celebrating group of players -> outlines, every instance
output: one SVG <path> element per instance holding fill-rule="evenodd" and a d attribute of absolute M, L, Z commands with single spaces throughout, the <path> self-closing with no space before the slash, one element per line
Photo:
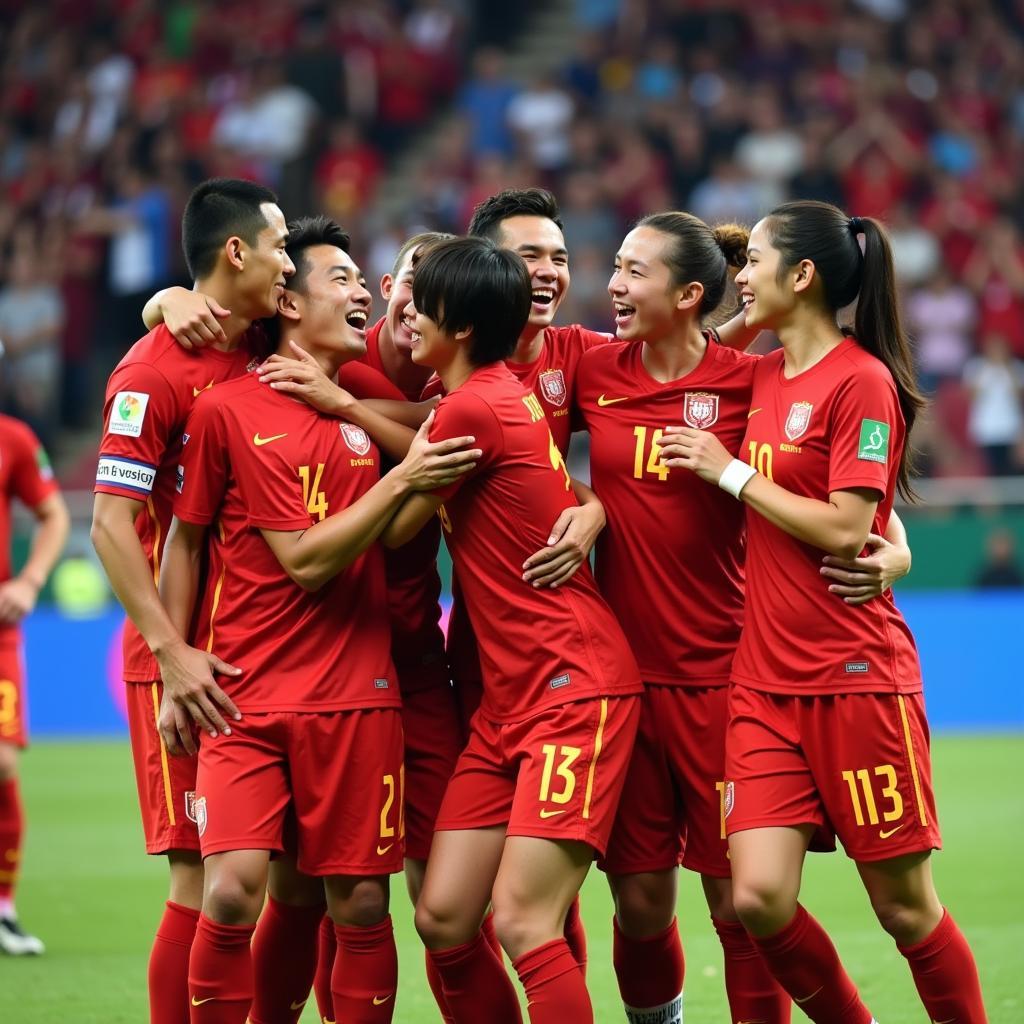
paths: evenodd
<path fill-rule="evenodd" d="M 405 867 L 430 983 L 444 1021 L 522 1021 L 503 952 L 523 983 L 533 1024 L 593 1021 L 577 893 L 596 856 L 615 896 L 614 967 L 629 1022 L 682 1021 L 684 961 L 674 914 L 679 863 L 699 872 L 722 948 L 732 1021 L 789 1022 L 793 1002 L 815 1022 L 869 1024 L 873 1020 L 822 928 L 797 901 L 805 853 L 843 842 L 883 926 L 906 958 L 930 1020 L 974 1024 L 985 1019 L 973 956 L 930 881 L 929 852 L 939 846 L 918 655 L 887 587 L 910 567 L 893 495 L 910 490 L 907 436 L 921 403 L 897 312 L 891 254 L 881 226 L 815 202 L 785 204 L 748 231 L 673 212 L 644 217 L 621 243 L 609 285 L 618 338 L 551 323 L 569 285 L 569 262 L 554 197 L 539 188 L 501 192 L 477 208 L 467 237 L 416 235 L 381 282 L 387 313 L 368 330 L 371 298 L 342 228 L 323 217 L 287 223 L 272 193 L 253 183 L 215 179 L 195 189 L 183 218 L 183 245 L 196 288 L 155 295 L 143 313 L 153 329 L 124 357 L 108 382 L 93 528 L 95 545 L 127 613 L 124 672 L 147 851 L 168 855 L 171 888 L 149 963 L 153 1024 L 280 1024 L 297 1021 L 312 986 L 324 1022 L 390 1022 L 398 994 L 397 959 L 388 905 L 389 876 Z M 437 549 L 443 535 L 454 564 L 454 605 L 447 643 L 439 627 Z M 570 478 L 564 458 L 573 429 L 590 432 L 592 489 Z M 742 311 L 716 331 L 706 328 L 735 270 Z M 763 328 L 775 331 L 783 347 L 762 359 L 741 351 Z M 837 312 L 857 298 L 855 330 L 840 329 Z"/>

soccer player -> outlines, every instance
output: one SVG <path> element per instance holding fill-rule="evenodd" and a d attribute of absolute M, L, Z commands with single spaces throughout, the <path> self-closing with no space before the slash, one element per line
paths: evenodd
<path fill-rule="evenodd" d="M 197 402 L 188 420 L 162 592 L 173 620 L 182 626 L 192 619 L 207 536 L 209 568 L 198 614 L 199 640 L 244 664 L 245 674 L 225 683 L 244 715 L 227 736 L 204 737 L 199 751 L 196 804 L 201 846 L 206 862 L 206 889 L 189 971 L 192 1024 L 242 1024 L 251 1006 L 253 981 L 249 944 L 263 901 L 271 852 L 284 850 L 286 813 L 294 818 L 298 869 L 308 875 L 323 876 L 339 949 L 331 990 L 336 1019 L 366 1022 L 390 1021 L 394 1008 L 398 967 L 388 906 L 388 875 L 402 868 L 404 779 L 398 690 L 391 660 L 382 554 L 372 543 L 412 488 L 431 489 L 456 478 L 480 453 L 454 451 L 471 440 L 464 437 L 433 445 L 426 441 L 426 426 L 401 464 L 380 478 L 378 450 L 362 427 L 327 416 L 248 375 L 218 388 Z M 294 337 L 330 378 L 344 359 L 363 354 L 369 296 L 335 226 L 316 218 L 294 229 L 311 235 L 298 256 L 296 279 L 280 300 L 280 353 Z M 171 750 L 190 744 L 188 715 L 178 702 L 165 698 L 161 728 Z M 332 227 L 317 238 L 317 225 Z"/>
<path fill-rule="evenodd" d="M 755 357 L 722 347 L 702 327 L 722 300 L 730 267 L 743 266 L 748 231 L 735 225 L 708 226 L 691 214 L 668 211 L 643 218 L 623 241 L 609 285 L 621 341 L 587 353 L 578 366 L 577 413 L 590 432 L 592 483 L 610 518 L 597 546 L 596 577 L 636 654 L 646 686 L 639 736 L 603 869 L 608 871 L 616 902 L 614 959 L 621 992 L 630 1020 L 681 1021 L 684 961 L 674 918 L 680 862 L 699 873 L 725 956 L 725 984 L 734 1020 L 788 1021 L 790 1001 L 768 972 L 733 910 L 722 811 L 725 759 L 726 686 L 742 618 L 743 514 L 731 497 L 703 486 L 692 474 L 669 471 L 656 459 L 664 425 L 676 417 L 713 431 L 729 450 L 737 451 L 746 425 Z M 844 568 L 856 585 L 874 594 L 909 567 L 909 550 L 876 537 L 881 551 L 869 565 Z M 650 593 L 674 613 L 670 617 L 650 615 Z M 665 531 L 668 522 L 686 523 L 685 529 Z"/>
<path fill-rule="evenodd" d="M 203 876 L 195 817 L 195 760 L 168 758 L 156 725 L 162 690 L 173 688 L 205 731 L 228 733 L 238 712 L 213 675 L 238 672 L 211 652 L 191 647 L 167 614 L 157 592 L 186 418 L 197 396 L 244 372 L 251 355 L 242 343 L 253 320 L 273 315 L 292 264 L 286 253 L 287 229 L 274 194 L 256 183 L 215 178 L 195 188 L 182 219 L 183 246 L 188 267 L 202 291 L 232 309 L 223 326 L 225 341 L 196 353 L 185 352 L 164 326 L 154 329 L 133 346 L 112 373 L 107 387 L 91 537 L 115 592 L 128 614 L 124 640 L 124 663 L 129 723 L 147 853 L 167 855 L 170 871 L 169 895 L 149 961 L 150 1012 L 152 1024 L 181 1024 L 188 1019 L 187 965 L 202 898 Z"/>
<path fill-rule="evenodd" d="M 754 227 L 738 285 L 749 325 L 776 330 L 783 347 L 760 361 L 754 372 L 751 408 L 741 451 L 750 463 L 736 459 L 711 432 L 688 426 L 663 437 L 664 464 L 688 468 L 746 504 L 748 533 L 745 621 L 730 679 L 725 808 L 736 910 L 773 974 L 804 1012 L 819 1024 L 869 1024 L 873 1020 L 823 928 L 798 902 L 802 863 L 815 828 L 830 825 L 854 861 L 879 921 L 907 960 L 929 1019 L 977 1024 L 986 1020 L 975 963 L 967 942 L 934 891 L 929 856 L 939 843 L 920 670 L 913 638 L 888 592 L 858 607 L 820 597 L 820 551 L 851 559 L 887 524 L 895 492 L 911 493 L 907 436 L 923 403 L 899 317 L 891 249 L 881 225 L 871 218 L 850 218 L 829 204 L 805 201 L 779 206 Z M 838 326 L 838 311 L 857 299 L 854 330 Z"/>
<path fill-rule="evenodd" d="M 40 591 L 63 550 L 69 531 L 69 517 L 45 451 L 29 427 L 14 418 L 0 415 L 0 581 L 0 689 L 0 951 L 9 955 L 39 955 L 45 951 L 42 941 L 21 928 L 14 903 L 24 832 L 24 819 L 17 772 L 19 752 L 28 744 L 28 724 L 20 626 L 21 620 L 33 610 Z M 12 576 L 10 561 L 11 499 L 16 498 L 32 511 L 37 523 L 27 561 L 17 576 Z"/>
<path fill-rule="evenodd" d="M 413 359 L 436 370 L 447 392 L 436 411 L 432 436 L 473 434 L 482 452 L 475 471 L 448 489 L 410 497 L 384 532 L 384 543 L 396 547 L 439 513 L 480 648 L 485 692 L 438 818 L 416 921 L 441 980 L 453 1021 L 518 1021 L 516 994 L 479 927 L 492 901 L 495 929 L 526 990 L 532 1022 L 593 1020 L 583 973 L 564 937 L 564 919 L 596 851 L 603 851 L 636 728 L 639 676 L 624 637 L 585 566 L 564 587 L 539 589 L 522 582 L 522 560 L 542 542 L 551 522 L 575 502 L 570 479 L 537 398 L 502 363 L 511 353 L 531 308 L 531 283 L 522 259 L 484 239 L 466 238 L 439 244 L 422 258 L 413 280 L 415 328 Z"/>

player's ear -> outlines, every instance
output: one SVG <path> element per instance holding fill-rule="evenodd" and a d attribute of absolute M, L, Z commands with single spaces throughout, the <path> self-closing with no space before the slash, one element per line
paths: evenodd
<path fill-rule="evenodd" d="M 794 269 L 793 288 L 795 292 L 803 292 L 810 288 L 816 281 L 816 267 L 812 260 L 805 259 L 800 261 Z"/>
<path fill-rule="evenodd" d="M 278 314 L 287 320 L 297 324 L 301 319 L 301 313 L 299 308 L 298 297 L 296 293 L 287 289 L 283 289 L 277 301 Z"/>
<path fill-rule="evenodd" d="M 245 263 L 246 247 L 244 242 L 239 236 L 233 236 L 228 238 L 224 245 L 224 253 L 230 266 L 239 271 L 244 270 Z"/>
<path fill-rule="evenodd" d="M 385 273 L 380 280 L 380 293 L 385 302 L 389 301 L 394 285 L 394 280 L 391 274 Z"/>
<path fill-rule="evenodd" d="M 688 283 L 682 288 L 679 291 L 676 304 L 676 308 L 682 310 L 693 309 L 699 307 L 701 301 L 704 293 L 704 286 L 699 282 L 694 281 Z"/>
<path fill-rule="evenodd" d="M 465 342 L 473 333 L 473 327 L 467 327 L 460 330 L 455 331 L 453 335 L 454 339 L 461 344 Z"/>

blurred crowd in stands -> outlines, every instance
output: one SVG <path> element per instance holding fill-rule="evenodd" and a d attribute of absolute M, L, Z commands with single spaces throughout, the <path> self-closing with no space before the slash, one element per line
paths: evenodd
<path fill-rule="evenodd" d="M 786 197 L 820 198 L 888 222 L 923 385 L 935 403 L 917 439 L 930 475 L 1024 473 L 1024 48 L 1024 2 L 1014 0 L 573 0 L 573 30 L 553 41 L 522 81 L 507 70 L 506 49 L 546 3 L 475 3 L 470 0 L 52 0 L 33 4 L 0 0 L 0 335 L 8 349 L 0 375 L 4 407 L 28 419 L 52 442 L 56 428 L 92 425 L 104 374 L 140 332 L 139 310 L 149 293 L 184 276 L 178 243 L 179 214 L 191 186 L 208 175 L 250 176 L 276 187 L 289 216 L 324 210 L 353 230 L 358 258 L 371 278 L 386 270 L 404 236 L 424 228 L 463 231 L 474 204 L 501 187 L 540 183 L 553 188 L 562 204 L 574 283 L 559 319 L 607 329 L 610 319 L 605 288 L 615 247 L 634 219 L 654 209 L 686 208 L 709 221 L 753 221 Z M 379 203 L 381 182 L 410 142 L 427 154 L 396 203 Z"/>

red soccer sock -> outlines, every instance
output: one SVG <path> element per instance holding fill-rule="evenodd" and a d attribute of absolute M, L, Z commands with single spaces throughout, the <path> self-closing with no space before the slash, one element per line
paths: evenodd
<path fill-rule="evenodd" d="M 523 1024 L 516 992 L 503 966 L 481 931 L 468 943 L 440 951 L 428 951 L 427 956 L 441 978 L 443 992 L 452 1021 L 462 1024 L 475 1024 L 484 1020 L 490 1024 Z"/>
<path fill-rule="evenodd" d="M 488 912 L 481 925 L 481 931 L 488 945 L 494 953 L 500 963 L 504 964 L 504 952 L 496 933 L 493 920 L 493 912 Z"/>
<path fill-rule="evenodd" d="M 621 997 L 625 1006 L 628 1021 L 658 1020 L 673 1024 L 682 1020 L 682 994 L 685 971 L 685 961 L 675 918 L 660 934 L 644 939 L 632 939 L 622 931 L 617 918 L 613 918 L 613 962 Z"/>
<path fill-rule="evenodd" d="M 931 1020 L 961 1024 L 984 1024 L 987 1020 L 975 961 L 966 939 L 946 909 L 939 924 L 925 939 L 913 945 L 897 947 L 908 962 L 923 1005 Z"/>
<path fill-rule="evenodd" d="M 335 1021 L 331 988 L 331 981 L 337 955 L 337 942 L 333 922 L 329 915 L 324 914 L 319 926 L 318 939 L 317 964 L 313 986 L 320 1020 Z"/>
<path fill-rule="evenodd" d="M 776 980 L 741 923 L 737 921 L 724 921 L 711 918 L 723 948 L 725 983 L 732 1018 L 739 1021 L 760 1020 L 768 1024 L 790 1024 L 792 1001 Z"/>
<path fill-rule="evenodd" d="M 448 1004 L 444 992 L 442 978 L 429 953 L 425 949 L 425 965 L 427 981 L 439 1010 L 444 1024 L 455 1024 L 455 1020 L 448 1008 Z"/>
<path fill-rule="evenodd" d="M 579 896 L 577 894 L 567 913 L 564 928 L 564 936 L 578 965 L 585 976 L 587 963 L 587 940 L 585 928 L 581 917 Z"/>
<path fill-rule="evenodd" d="M 318 930 L 324 915 L 324 906 L 292 906 L 269 897 L 256 927 L 252 942 L 254 985 L 253 1003 L 249 1014 L 250 1024 L 297 1024 L 309 995 L 317 965 Z"/>
<path fill-rule="evenodd" d="M 24 816 L 20 796 L 18 779 L 16 777 L 0 781 L 0 900 L 13 901 L 19 867 L 24 830 Z"/>
<path fill-rule="evenodd" d="M 240 926 L 220 924 L 201 914 L 192 946 L 188 976 L 191 1024 L 244 1024 L 251 1005 L 253 993 L 253 976 L 250 944 L 255 925 Z"/>
<path fill-rule="evenodd" d="M 188 982 L 189 958 L 199 919 L 200 912 L 167 900 L 164 913 L 157 930 L 148 965 L 148 983 L 150 1014 L 150 1024 L 188 1024 L 190 1018 Z"/>
<path fill-rule="evenodd" d="M 766 938 L 753 937 L 753 941 L 775 977 L 797 1005 L 815 1024 L 871 1024 L 872 1016 L 860 999 L 856 988 L 843 967 L 833 944 L 824 928 L 800 905 L 792 920 L 776 934 Z"/>
<path fill-rule="evenodd" d="M 593 1024 L 593 1010 L 583 975 L 566 940 L 562 938 L 548 942 L 516 958 L 513 963 L 525 990 L 531 1024 Z"/>
<path fill-rule="evenodd" d="M 380 924 L 364 928 L 335 925 L 337 951 L 331 985 L 333 1006 L 335 1017 L 330 1019 L 351 1024 L 388 1024 L 392 1019 L 397 994 L 398 962 L 391 917 L 387 916 Z"/>

